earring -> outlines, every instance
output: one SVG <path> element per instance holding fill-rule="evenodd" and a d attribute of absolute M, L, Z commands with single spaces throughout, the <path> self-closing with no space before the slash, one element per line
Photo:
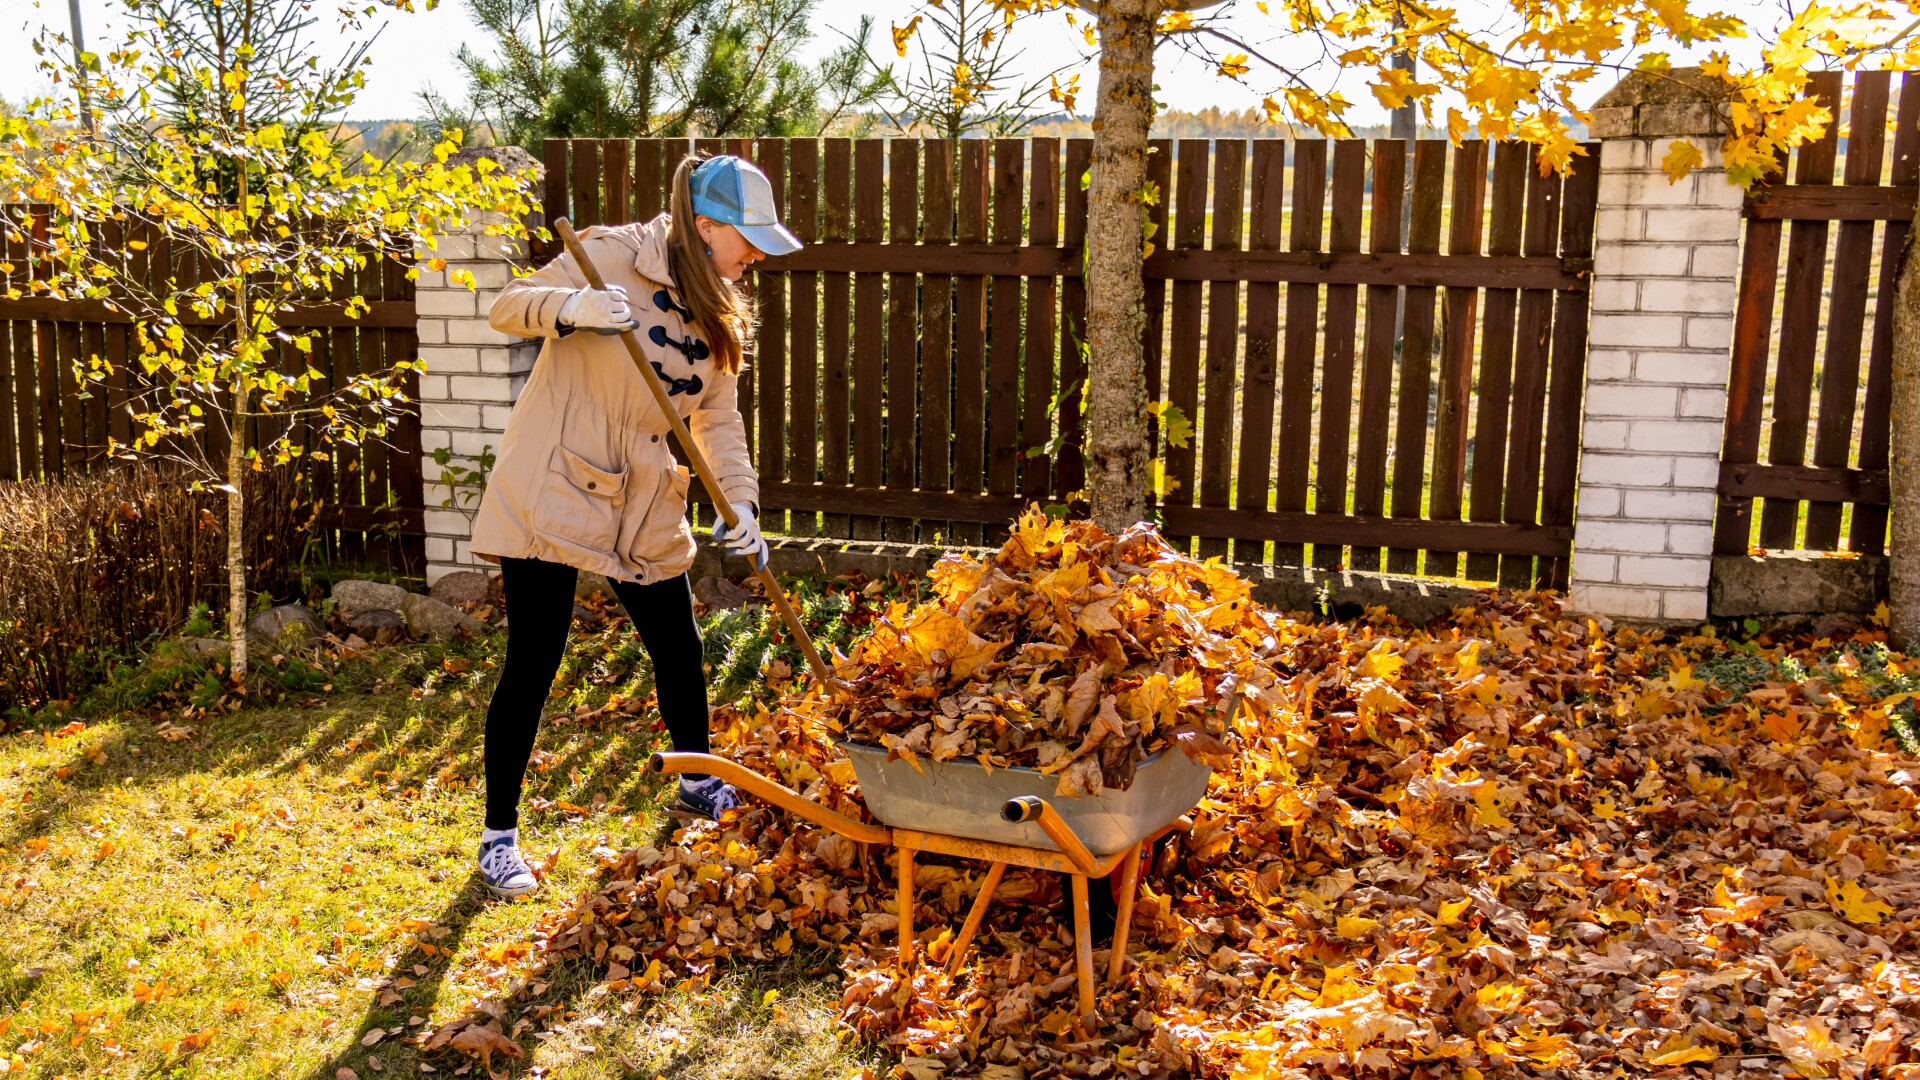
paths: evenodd
<path fill-rule="evenodd" d="M 710 257 L 711 257 L 713 253 L 711 248 L 709 247 L 705 249 L 705 254 Z"/>

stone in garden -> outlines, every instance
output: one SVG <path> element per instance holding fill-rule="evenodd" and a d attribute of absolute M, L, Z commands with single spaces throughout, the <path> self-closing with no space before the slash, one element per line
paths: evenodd
<path fill-rule="evenodd" d="M 700 578 L 692 587 L 693 595 L 710 610 L 729 611 L 738 609 L 755 600 L 755 596 L 745 588 L 725 578 L 713 575 Z"/>
<path fill-rule="evenodd" d="M 250 637 L 276 644 L 288 644 L 298 647 L 313 643 L 323 637 L 323 630 L 314 612 L 302 605 L 284 604 L 272 608 L 253 617 L 247 625 Z"/>
<path fill-rule="evenodd" d="M 404 597 L 402 611 L 408 627 L 415 637 L 436 641 L 447 641 L 464 629 L 469 635 L 478 635 L 487 628 L 481 621 L 451 605 L 429 596 L 409 593 Z"/>
<path fill-rule="evenodd" d="M 432 599 L 448 604 L 483 603 L 491 599 L 491 583 L 486 574 L 476 571 L 458 571 L 444 576 L 434 583 L 430 589 Z"/>
<path fill-rule="evenodd" d="M 378 641 L 382 631 L 386 631 L 395 636 L 405 633 L 407 623 L 399 611 L 381 608 L 347 609 L 343 608 L 341 618 L 353 632 L 371 641 Z"/>
<path fill-rule="evenodd" d="M 189 637 L 181 639 L 187 650 L 195 659 L 226 658 L 230 653 L 230 643 L 223 639 L 200 637 Z"/>
<path fill-rule="evenodd" d="M 331 594 L 338 607 L 345 610 L 362 611 L 379 609 L 398 613 L 407 594 L 403 588 L 391 584 L 362 580 L 344 580 L 334 583 Z"/>
<path fill-rule="evenodd" d="M 576 598 L 591 597 L 596 591 L 609 598 L 616 596 L 614 590 L 606 578 L 600 574 L 588 571 L 582 571 L 577 574 L 575 592 Z"/>

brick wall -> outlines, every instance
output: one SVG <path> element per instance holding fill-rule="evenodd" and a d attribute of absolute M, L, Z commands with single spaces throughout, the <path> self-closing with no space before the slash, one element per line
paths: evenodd
<path fill-rule="evenodd" d="M 1706 618 L 1711 545 L 1738 275 L 1742 192 L 1726 182 L 1712 111 L 1703 105 L 1683 108 L 1601 99 L 1592 130 L 1602 137 L 1587 378 L 1570 600 L 1576 611 L 1675 622 Z M 1685 138 L 1704 153 L 1702 166 L 1675 183 L 1660 168 L 1676 136 Z M 1631 99 L 1636 83 L 1621 86 Z"/>

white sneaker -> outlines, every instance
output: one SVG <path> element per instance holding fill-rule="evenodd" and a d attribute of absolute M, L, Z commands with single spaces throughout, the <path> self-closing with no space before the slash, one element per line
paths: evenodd
<path fill-rule="evenodd" d="M 490 892 L 499 897 L 516 897 L 530 893 L 538 889 L 538 882 L 519 851 L 516 838 L 512 833 L 482 841 L 478 855 L 478 864 L 485 884 Z"/>

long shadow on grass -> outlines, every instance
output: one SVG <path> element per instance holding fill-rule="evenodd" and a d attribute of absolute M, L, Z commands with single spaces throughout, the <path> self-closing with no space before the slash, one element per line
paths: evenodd
<path fill-rule="evenodd" d="M 400 957 L 391 974 L 393 985 L 376 990 L 374 999 L 343 1050 L 317 1065 L 307 1080 L 334 1080 L 342 1067 L 351 1068 L 360 1076 L 375 1075 L 368 1070 L 367 1058 L 380 1055 L 390 1040 L 418 1030 L 407 1023 L 412 1016 L 429 1016 L 441 992 L 446 974 L 474 916 L 487 905 L 480 875 L 476 870 L 465 880 L 430 924 L 445 933 L 436 939 L 430 930 L 415 935 L 415 945 Z M 361 1042 L 376 1027 L 388 1032 L 402 1028 L 402 1035 L 391 1035 L 370 1049 Z M 381 1005 L 389 990 L 400 998 Z"/>
<path fill-rule="evenodd" d="M 36 791 L 0 832 L 0 846 L 9 846 L 56 829 L 114 789 L 155 785 L 196 773 L 227 777 L 290 773 L 308 764 L 320 775 L 345 775 L 418 786 L 456 756 L 478 747 L 481 709 L 423 708 L 399 693 L 329 696 L 317 707 L 269 706 L 191 721 L 196 733 L 184 741 L 170 742 L 156 734 L 164 718 L 127 713 L 105 738 L 86 731 L 68 738 L 67 758 L 48 764 L 42 776 L 25 778 Z M 438 743 L 435 754 L 413 754 L 409 767 L 401 766 L 401 751 L 421 748 L 401 742 L 401 733 L 421 714 L 428 717 L 426 738 Z M 383 754 L 336 757 L 331 752 L 357 738 L 386 749 Z M 315 718 L 322 707 L 329 715 Z"/>

